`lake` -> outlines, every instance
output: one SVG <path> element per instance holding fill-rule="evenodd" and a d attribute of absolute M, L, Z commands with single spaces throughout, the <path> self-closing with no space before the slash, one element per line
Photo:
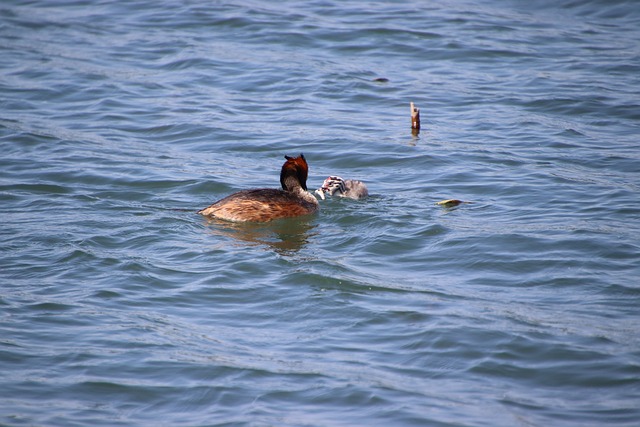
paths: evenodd
<path fill-rule="evenodd" d="M 640 11 L 635 0 L 552 1 L 474 0 L 430 1 L 151 1 L 33 1 L 0 4 L 0 425 L 7 426 L 580 426 L 637 426 L 640 413 Z M 248 188 L 277 187 L 284 156 L 301 154 L 310 162 L 309 189 L 317 189 L 329 174 L 365 181 L 371 196 L 362 200 L 328 198 L 317 215 L 260 224 L 239 224 L 205 219 L 194 212 L 233 192 Z M 420 108 L 422 128 L 412 133 L 409 102 Z M 447 198 L 470 202 L 451 207 L 435 204 Z"/>

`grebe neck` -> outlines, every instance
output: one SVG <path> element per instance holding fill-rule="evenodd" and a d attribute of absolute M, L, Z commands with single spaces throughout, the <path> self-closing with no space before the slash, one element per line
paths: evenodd
<path fill-rule="evenodd" d="M 306 186 L 301 184 L 297 176 L 291 175 L 289 176 L 284 176 L 281 180 L 282 186 L 285 191 L 295 192 L 304 191 L 306 190 Z"/>
<path fill-rule="evenodd" d="M 299 186 L 292 191 L 291 192 L 295 194 L 306 202 L 319 207 L 319 203 L 316 197 L 311 193 Z"/>

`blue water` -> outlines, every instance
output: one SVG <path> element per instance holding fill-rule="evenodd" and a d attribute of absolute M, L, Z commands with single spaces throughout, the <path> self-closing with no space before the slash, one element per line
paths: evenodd
<path fill-rule="evenodd" d="M 640 415 L 640 11 L 635 0 L 552 1 L 273 1 L 223 2 L 153 1 L 102 2 L 38 0 L 0 3 L 0 425 L 15 426 L 272 426 L 637 426 Z M 364 200 L 325 200 L 319 215 L 259 225 L 241 225 L 206 220 L 194 212 L 237 190 L 277 186 L 283 156 L 304 153 L 310 165 L 309 188 L 317 188 L 330 173 L 367 182 L 371 196 Z M 415 136 L 410 130 L 409 102 L 421 108 L 422 130 Z M 434 204 L 449 197 L 471 202 L 450 209 Z"/>

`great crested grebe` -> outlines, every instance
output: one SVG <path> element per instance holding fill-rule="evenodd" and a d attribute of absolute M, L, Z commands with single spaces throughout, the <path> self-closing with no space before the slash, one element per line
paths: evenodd
<path fill-rule="evenodd" d="M 329 176 L 323 183 L 323 184 L 316 192 L 323 200 L 326 193 L 332 196 L 337 195 L 343 197 L 354 199 L 360 199 L 368 196 L 368 190 L 366 185 L 362 182 L 358 180 L 350 180 L 352 179 L 345 180 L 338 176 Z"/>
<path fill-rule="evenodd" d="M 297 157 L 285 156 L 286 161 L 281 168 L 280 179 L 282 189 L 260 189 L 244 190 L 230 195 L 197 212 L 203 215 L 236 222 L 266 222 L 277 219 L 300 216 L 314 213 L 319 210 L 319 204 L 316 198 L 307 191 L 306 183 L 308 175 L 308 165 L 303 154 Z"/>

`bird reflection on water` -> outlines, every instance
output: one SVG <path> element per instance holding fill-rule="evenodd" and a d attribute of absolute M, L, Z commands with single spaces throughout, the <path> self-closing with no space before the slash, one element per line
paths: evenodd
<path fill-rule="evenodd" d="M 231 222 L 214 218 L 207 218 L 207 224 L 210 225 L 209 232 L 213 235 L 228 238 L 254 246 L 265 246 L 275 250 L 278 254 L 285 255 L 297 252 L 305 246 L 318 232 L 313 230 L 318 226 L 313 217 L 304 217 L 300 218 L 293 218 L 273 221 L 268 223 L 239 223 Z"/>

